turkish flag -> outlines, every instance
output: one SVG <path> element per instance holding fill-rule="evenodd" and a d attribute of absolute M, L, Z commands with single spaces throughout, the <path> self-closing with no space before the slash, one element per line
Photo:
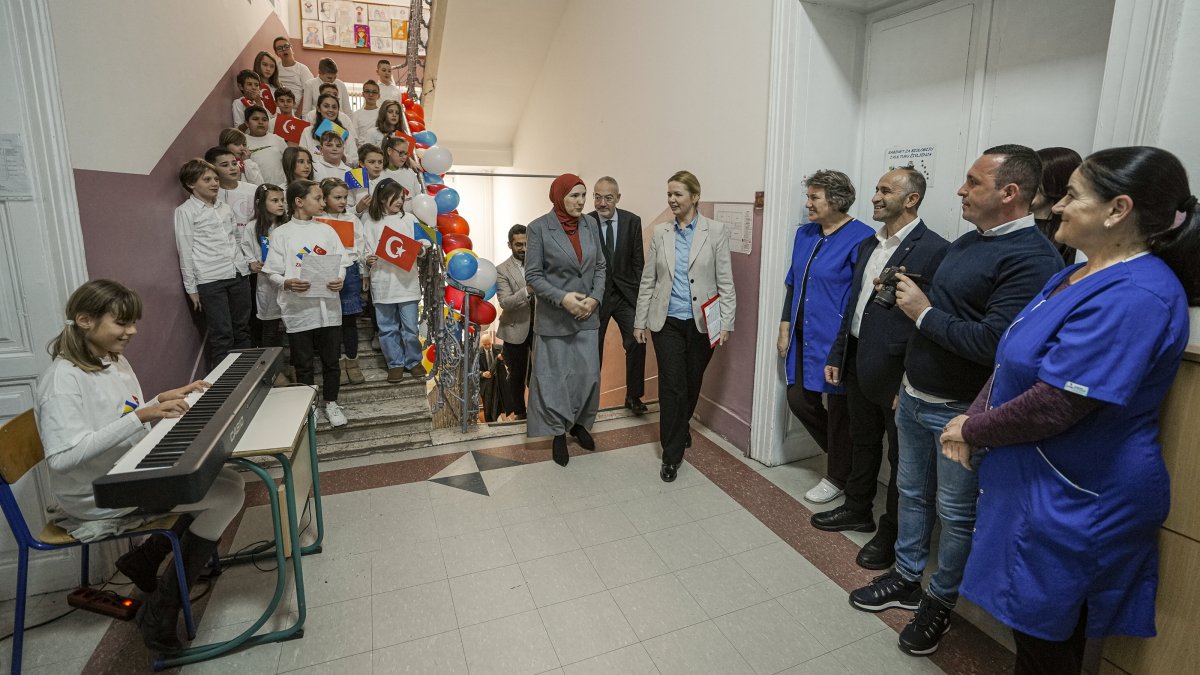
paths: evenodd
<path fill-rule="evenodd" d="M 299 144 L 304 132 L 311 124 L 295 117 L 284 115 L 277 115 L 275 123 L 274 133 L 282 138 L 289 143 Z"/>
<path fill-rule="evenodd" d="M 267 83 L 263 82 L 261 88 L 261 98 L 263 106 L 271 115 L 275 115 L 277 111 L 277 107 L 274 99 L 274 95 L 270 87 Z"/>
<path fill-rule="evenodd" d="M 383 230 L 375 253 L 378 257 L 391 263 L 406 271 L 411 271 L 416 260 L 422 248 L 420 242 L 396 231 L 386 225 Z"/>

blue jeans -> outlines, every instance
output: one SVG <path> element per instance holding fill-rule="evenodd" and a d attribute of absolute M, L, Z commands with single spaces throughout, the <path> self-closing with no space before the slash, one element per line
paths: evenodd
<path fill-rule="evenodd" d="M 942 455 L 940 437 L 945 423 L 968 410 L 969 402 L 934 404 L 915 398 L 902 389 L 896 414 L 896 425 L 899 436 L 899 465 L 897 477 L 899 496 L 898 535 L 895 548 L 897 574 L 911 581 L 919 581 L 927 563 L 935 517 L 941 521 L 937 568 L 930 578 L 927 593 L 950 607 L 955 605 L 972 541 L 978 491 L 978 475 Z"/>
<path fill-rule="evenodd" d="M 418 301 L 401 303 L 374 303 L 379 332 L 379 340 L 388 368 L 400 367 L 410 369 L 421 363 L 422 359 L 421 346 L 418 334 Z"/>

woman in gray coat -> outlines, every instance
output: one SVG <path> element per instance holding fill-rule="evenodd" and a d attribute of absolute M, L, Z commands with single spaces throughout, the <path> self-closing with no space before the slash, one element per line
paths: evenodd
<path fill-rule="evenodd" d="M 599 401 L 599 321 L 595 313 L 603 296 L 606 270 L 596 221 L 582 213 L 587 192 L 583 180 L 572 174 L 563 174 L 554 181 L 550 189 L 551 211 L 528 225 L 525 267 L 526 281 L 537 299 L 533 325 L 532 361 L 527 422 L 527 437 L 553 436 L 553 459 L 562 467 L 570 460 L 565 436 L 569 432 L 585 450 L 595 450 L 595 444 L 589 432 L 594 422 Z"/>

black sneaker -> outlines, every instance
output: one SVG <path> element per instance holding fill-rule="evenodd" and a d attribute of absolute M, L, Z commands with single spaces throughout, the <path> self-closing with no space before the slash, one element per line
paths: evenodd
<path fill-rule="evenodd" d="M 849 603 L 857 609 L 870 612 L 879 612 L 891 608 L 897 608 L 913 611 L 917 610 L 923 596 L 919 582 L 909 581 L 896 574 L 893 569 L 889 571 L 873 579 L 869 585 L 852 591 L 849 596 Z"/>
<path fill-rule="evenodd" d="M 912 656 L 924 656 L 934 653 L 938 648 L 941 639 L 950 629 L 951 608 L 927 594 L 923 594 L 919 606 L 913 618 L 900 633 L 898 643 L 901 650 Z"/>

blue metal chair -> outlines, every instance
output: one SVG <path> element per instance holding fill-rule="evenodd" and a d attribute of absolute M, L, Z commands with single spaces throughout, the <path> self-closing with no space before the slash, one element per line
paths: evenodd
<path fill-rule="evenodd" d="M 14 495 L 11 486 L 44 459 L 44 450 L 37 430 L 33 410 L 28 410 L 0 427 L 0 506 L 18 547 L 18 571 L 12 653 L 12 674 L 21 673 L 21 665 L 28 575 L 29 551 L 33 549 L 43 551 L 57 550 L 79 546 L 82 554 L 80 585 L 87 586 L 89 582 L 89 544 L 156 533 L 165 534 L 170 541 L 174 555 L 174 564 L 181 591 L 181 599 L 188 639 L 195 639 L 195 628 L 178 539 L 171 529 L 177 516 L 167 515 L 148 524 L 143 528 L 88 543 L 79 542 L 55 523 L 47 523 L 37 537 L 31 533 Z"/>

